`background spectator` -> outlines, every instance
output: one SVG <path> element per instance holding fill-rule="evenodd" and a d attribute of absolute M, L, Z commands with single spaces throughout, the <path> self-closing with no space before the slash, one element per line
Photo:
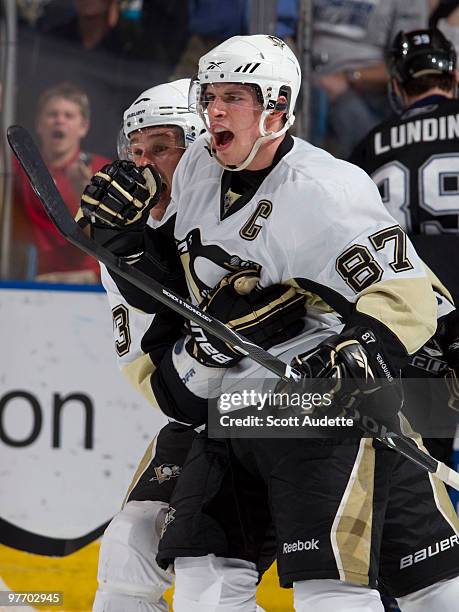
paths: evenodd
<path fill-rule="evenodd" d="M 38 102 L 36 117 L 36 129 L 39 136 L 41 152 L 57 186 L 73 215 L 77 212 L 82 191 L 92 175 L 110 160 L 106 158 L 81 151 L 80 143 L 89 130 L 89 103 L 87 95 L 77 87 L 69 83 L 63 83 L 44 92 Z M 97 262 L 69 243 L 57 232 L 31 187 L 19 164 L 14 160 L 15 185 L 14 183 L 15 238 L 32 244 L 36 247 L 38 258 L 38 272 L 37 279 L 52 282 L 98 282 L 99 268 Z"/>
<path fill-rule="evenodd" d="M 337 156 L 347 157 L 357 142 L 388 113 L 385 93 L 388 77 L 384 62 L 385 53 L 396 33 L 401 30 L 407 31 L 426 27 L 428 18 L 428 6 L 426 0 L 412 0 L 408 3 L 397 0 L 345 0 L 314 0 L 313 7 L 313 53 L 318 85 L 327 94 L 328 108 L 328 137 L 333 141 L 329 144 Z"/>
<path fill-rule="evenodd" d="M 224 40 L 231 36 L 241 34 L 247 34 L 248 24 L 248 0 L 233 0 L 229 2 L 220 2 L 213 0 L 188 0 L 188 43 L 180 60 L 174 72 L 176 78 L 188 78 L 196 73 L 198 60 L 201 56 Z"/>
<path fill-rule="evenodd" d="M 158 36 L 155 28 L 149 32 L 150 43 L 146 42 L 145 23 L 121 18 L 119 0 L 73 0 L 73 14 L 64 21 L 57 24 L 45 15 L 41 23 L 41 31 L 22 24 L 19 30 L 18 65 L 18 93 L 17 116 L 18 122 L 31 130 L 34 123 L 34 103 L 40 94 L 63 78 L 68 79 L 83 89 L 90 98 L 94 114 L 99 120 L 94 123 L 85 143 L 86 147 L 110 157 L 115 156 L 116 142 L 113 135 L 119 132 L 119 117 L 138 92 L 155 83 L 166 81 L 173 68 L 172 64 L 167 62 L 163 43 L 161 55 L 155 56 L 156 46 L 151 43 Z M 174 39 L 169 27 L 167 35 Z M 163 40 L 166 33 L 160 32 Z"/>
<path fill-rule="evenodd" d="M 429 22 L 430 27 L 436 27 L 441 30 L 446 37 L 453 43 L 457 52 L 459 52 L 459 0 L 444 0 L 441 2 L 434 0 L 432 8 L 433 8 Z"/>

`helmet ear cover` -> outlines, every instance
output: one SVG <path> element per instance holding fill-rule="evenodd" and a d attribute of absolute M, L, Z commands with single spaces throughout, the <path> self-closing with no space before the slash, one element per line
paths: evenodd
<path fill-rule="evenodd" d="M 277 112 L 286 111 L 288 107 L 288 106 L 287 102 L 277 102 L 274 109 Z"/>
<path fill-rule="evenodd" d="M 291 95 L 291 89 L 286 86 L 282 86 L 279 91 L 279 96 L 274 108 L 274 111 L 279 112 L 284 112 L 288 110 L 289 106 L 289 102 Z M 287 99 L 284 101 L 279 101 L 279 97 L 284 97 Z"/>

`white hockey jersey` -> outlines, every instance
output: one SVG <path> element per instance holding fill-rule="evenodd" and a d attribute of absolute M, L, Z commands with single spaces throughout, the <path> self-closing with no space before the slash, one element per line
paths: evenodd
<path fill-rule="evenodd" d="M 308 296 L 308 307 L 304 333 L 290 342 L 269 350 L 285 361 L 310 347 L 311 337 L 315 343 L 331 333 L 340 330 L 344 324 L 358 324 L 361 317 L 367 325 L 369 320 L 388 332 L 388 337 L 409 354 L 418 350 L 435 332 L 437 311 L 435 296 L 423 265 L 407 237 L 384 207 L 374 183 L 362 170 L 294 137 L 293 145 L 268 174 L 249 201 L 231 197 L 231 206 L 222 190 L 223 170 L 209 154 L 205 137 L 201 137 L 183 156 L 174 176 L 172 198 L 163 221 L 174 225 L 174 234 L 192 300 L 197 304 L 228 272 L 255 267 L 259 270 L 262 287 L 277 283 L 290 284 Z M 213 397 L 223 376 L 263 376 L 263 369 L 247 359 L 228 371 L 203 366 L 190 357 L 180 341 L 159 368 L 163 372 L 143 370 L 143 376 L 137 376 L 137 386 L 148 390 L 149 401 L 157 401 L 162 409 L 170 414 L 171 393 L 181 397 L 176 403 L 191 402 L 194 397 Z"/>
<path fill-rule="evenodd" d="M 435 329 L 435 300 L 422 264 L 409 241 L 382 204 L 378 191 L 369 177 L 355 166 L 335 158 L 324 151 L 296 138 L 293 146 L 268 175 L 250 201 L 238 209 L 237 202 L 222 219 L 221 200 L 221 181 L 223 170 L 210 156 L 203 137 L 184 156 L 178 167 L 174 178 L 172 202 L 166 213 L 166 220 L 175 215 L 175 237 L 185 270 L 191 295 L 197 303 L 229 271 L 255 266 L 259 268 L 262 287 L 277 283 L 293 284 L 311 293 L 311 305 L 319 306 L 325 302 L 343 316 L 350 312 L 353 304 L 357 303 L 357 310 L 377 318 L 396 334 L 409 353 L 418 349 Z"/>

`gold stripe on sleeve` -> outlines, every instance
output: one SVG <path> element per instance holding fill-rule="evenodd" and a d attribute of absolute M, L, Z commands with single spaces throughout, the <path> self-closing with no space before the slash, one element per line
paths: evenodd
<path fill-rule="evenodd" d="M 295 288 L 297 293 L 301 294 L 306 296 L 306 306 L 310 308 L 314 308 L 323 312 L 329 313 L 334 312 L 334 309 L 328 304 L 318 295 L 302 288 L 295 279 L 290 279 L 282 283 L 282 284 L 291 286 Z"/>
<path fill-rule="evenodd" d="M 420 349 L 435 332 L 437 324 L 437 305 L 435 295 L 432 290 L 430 280 L 426 277 L 417 277 L 403 280 L 393 279 L 376 283 L 367 289 L 363 290 L 356 305 L 356 310 L 379 320 L 391 330 L 405 347 L 409 355 Z"/>

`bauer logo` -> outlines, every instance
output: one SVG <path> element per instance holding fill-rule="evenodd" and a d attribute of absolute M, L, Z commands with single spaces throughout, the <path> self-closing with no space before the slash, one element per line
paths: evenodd
<path fill-rule="evenodd" d="M 314 550 L 319 550 L 319 539 L 310 539 L 312 540 L 302 541 L 299 540 L 293 543 L 283 543 L 283 554 L 289 554 L 294 552 L 298 552 Z"/>
<path fill-rule="evenodd" d="M 145 113 L 146 112 L 145 109 L 143 109 L 130 113 L 127 117 L 127 119 L 138 116 Z"/>
<path fill-rule="evenodd" d="M 414 564 L 419 563 L 449 549 L 458 544 L 458 535 L 454 535 L 436 542 L 429 546 L 421 549 L 412 554 L 405 556 L 400 559 L 400 569 L 406 569 Z"/>

